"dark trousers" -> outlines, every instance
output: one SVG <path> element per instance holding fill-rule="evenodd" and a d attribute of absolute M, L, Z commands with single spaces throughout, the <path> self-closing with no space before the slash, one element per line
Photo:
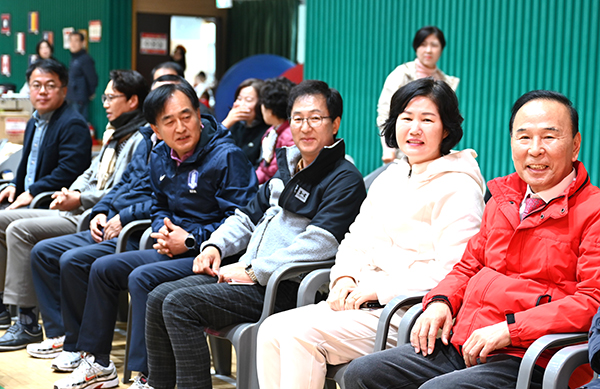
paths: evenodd
<path fill-rule="evenodd" d="M 452 345 L 446 346 L 438 338 L 433 354 L 426 357 L 416 353 L 410 344 L 405 344 L 395 348 L 368 355 L 352 361 L 345 372 L 343 379 L 346 389 L 398 388 L 447 389 L 467 388 L 472 389 L 501 389 L 515 388 L 520 364 L 521 358 L 505 355 L 500 355 L 489 357 L 487 363 L 467 368 L 462 357 Z M 534 371 L 531 388 L 541 388 L 543 369 L 537 367 Z"/>
<path fill-rule="evenodd" d="M 157 286 L 166 281 L 176 280 L 192 274 L 193 257 L 172 259 L 153 250 L 143 250 L 110 255 L 98 259 L 91 267 L 88 290 L 77 349 L 98 355 L 110 353 L 118 308 L 118 298 L 121 291 L 129 289 L 131 299 L 130 303 L 132 308 L 130 350 L 128 367 L 134 371 L 148 372 L 145 333 L 146 302 L 148 294 Z"/>
<path fill-rule="evenodd" d="M 47 338 L 66 335 L 64 349 L 68 351 L 76 351 L 75 347 L 77 340 L 87 293 L 88 274 L 92 263 L 98 258 L 115 252 L 117 238 L 96 244 L 88 230 L 73 234 L 44 240 L 36 244 L 31 252 L 32 275 Z M 130 243 L 132 249 L 137 243 Z"/>
<path fill-rule="evenodd" d="M 211 388 L 210 356 L 204 332 L 205 327 L 218 329 L 235 324 L 247 322 L 256 322 L 261 316 L 266 287 L 258 285 L 230 285 L 226 283 L 216 284 L 216 278 L 205 275 L 193 275 L 177 281 L 162 284 L 149 294 L 147 306 L 146 329 L 150 386 L 159 389 L 173 389 L 176 383 L 179 389 L 196 388 Z M 298 284 L 291 281 L 284 281 L 279 286 L 275 307 L 275 311 L 283 311 L 295 306 Z"/>

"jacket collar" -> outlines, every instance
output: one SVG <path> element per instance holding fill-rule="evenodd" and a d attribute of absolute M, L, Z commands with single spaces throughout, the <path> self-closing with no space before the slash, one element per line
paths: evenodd
<path fill-rule="evenodd" d="M 302 176 L 304 180 L 314 182 L 320 182 L 335 166 L 336 162 L 345 157 L 345 144 L 343 139 L 339 139 L 333 145 L 324 147 L 320 152 L 316 159 L 308 166 L 296 174 L 296 176 Z M 284 147 L 277 150 L 277 162 L 281 177 L 287 182 L 293 175 L 294 170 L 301 156 L 299 150 L 295 145 L 290 147 Z"/>

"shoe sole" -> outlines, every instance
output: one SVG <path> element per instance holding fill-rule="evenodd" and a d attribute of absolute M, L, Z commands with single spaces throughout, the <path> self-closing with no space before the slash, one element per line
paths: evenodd
<path fill-rule="evenodd" d="M 52 366 L 51 364 L 51 368 L 57 372 L 73 372 L 78 366 L 78 365 L 74 367 L 70 368 L 64 367 L 58 367 L 58 366 L 53 364 Z"/>
<path fill-rule="evenodd" d="M 30 343 L 26 343 L 26 344 L 10 346 L 0 346 L 0 352 L 3 351 L 11 351 L 18 350 L 26 348 L 26 346 Z"/>
<path fill-rule="evenodd" d="M 27 350 L 27 352 L 31 357 L 41 359 L 52 359 L 58 356 L 62 351 L 62 349 L 56 351 L 45 353 L 41 353 L 33 352 L 29 350 Z"/>
<path fill-rule="evenodd" d="M 85 389 L 89 389 L 110 388 L 114 388 L 119 386 L 119 381 L 118 377 L 114 377 L 116 378 L 105 381 L 91 383 L 88 385 L 79 387 L 82 389 L 85 388 Z M 54 389 L 60 389 L 58 386 L 54 385 Z"/>
<path fill-rule="evenodd" d="M 13 324 L 11 323 L 7 324 L 0 324 L 0 329 L 7 329 Z"/>

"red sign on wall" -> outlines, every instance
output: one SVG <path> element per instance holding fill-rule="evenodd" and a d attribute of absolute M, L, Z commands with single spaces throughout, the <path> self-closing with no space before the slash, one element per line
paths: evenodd
<path fill-rule="evenodd" d="M 167 34 L 157 33 L 146 33 L 142 32 L 140 36 L 140 54 L 153 55 L 167 55 L 167 41 L 168 39 Z"/>

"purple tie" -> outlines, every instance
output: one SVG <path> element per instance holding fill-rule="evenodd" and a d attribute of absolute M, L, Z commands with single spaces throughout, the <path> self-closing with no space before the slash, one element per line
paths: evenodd
<path fill-rule="evenodd" d="M 545 201 L 540 198 L 528 197 L 525 201 L 525 205 L 524 216 L 528 215 L 544 206 L 546 204 Z"/>

